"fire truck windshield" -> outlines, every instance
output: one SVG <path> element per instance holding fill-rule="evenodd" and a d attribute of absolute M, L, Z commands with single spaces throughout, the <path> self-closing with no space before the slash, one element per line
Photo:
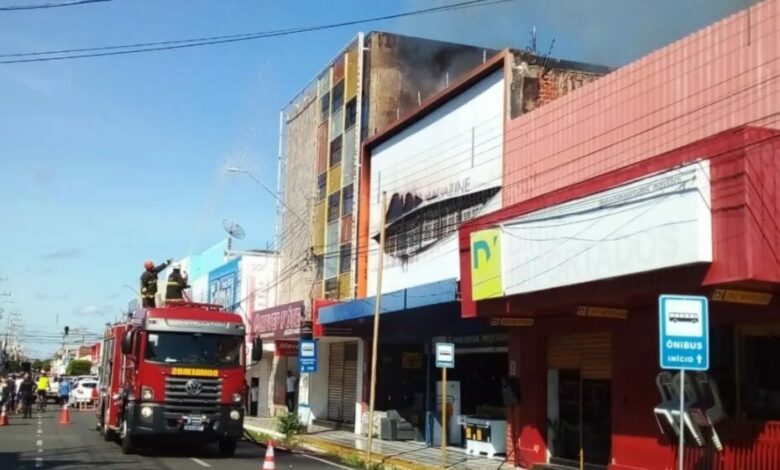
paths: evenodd
<path fill-rule="evenodd" d="M 213 334 L 165 332 L 149 332 L 147 340 L 145 358 L 150 361 L 172 364 L 231 366 L 239 365 L 241 349 L 244 340 L 243 336 Z"/>

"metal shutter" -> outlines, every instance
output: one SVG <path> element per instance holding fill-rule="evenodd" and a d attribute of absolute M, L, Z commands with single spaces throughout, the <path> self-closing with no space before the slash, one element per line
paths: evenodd
<path fill-rule="evenodd" d="M 549 337 L 547 347 L 548 369 L 570 369 L 581 370 L 583 379 L 611 379 L 612 368 L 611 333 L 590 333 L 588 334 L 562 335 Z"/>
<path fill-rule="evenodd" d="M 358 347 L 357 343 L 349 343 L 345 345 L 344 358 L 344 363 L 342 399 L 342 421 L 346 423 L 354 423 L 355 417 L 357 379 L 358 367 L 357 356 L 358 358 Z"/>
<path fill-rule="evenodd" d="M 341 422 L 343 413 L 343 405 L 344 361 L 344 351 L 345 353 L 344 343 L 331 343 L 329 346 L 329 362 L 327 412 L 328 420 Z"/>

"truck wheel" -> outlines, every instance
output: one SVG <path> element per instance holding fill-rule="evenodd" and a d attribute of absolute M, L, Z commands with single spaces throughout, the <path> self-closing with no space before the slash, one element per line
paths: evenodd
<path fill-rule="evenodd" d="M 109 428 L 107 424 L 103 424 L 101 428 L 101 433 L 103 437 L 103 439 L 107 442 L 113 441 L 115 439 L 115 435 L 114 431 Z"/>
<path fill-rule="evenodd" d="M 120 441 L 121 449 L 124 454 L 133 454 L 136 450 L 136 445 L 135 440 L 130 434 L 127 423 L 126 419 L 123 419 L 120 434 Z"/>
<path fill-rule="evenodd" d="M 222 457 L 232 457 L 235 453 L 237 445 L 237 439 L 233 438 L 223 438 L 218 440 L 219 456 Z"/>

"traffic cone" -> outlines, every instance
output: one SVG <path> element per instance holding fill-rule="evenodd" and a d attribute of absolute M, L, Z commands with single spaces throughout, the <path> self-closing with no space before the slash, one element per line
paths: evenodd
<path fill-rule="evenodd" d="M 275 463 L 274 450 L 273 445 L 271 441 L 269 441 L 268 444 L 263 466 L 261 470 L 276 470 Z"/>
<path fill-rule="evenodd" d="M 7 415 L 6 409 L 6 405 L 3 405 L 1 414 L 0 415 L 0 426 L 8 426 L 9 424 L 9 419 Z"/>
<path fill-rule="evenodd" d="M 71 421 L 67 404 L 63 404 L 60 415 L 59 420 L 59 424 L 64 424 L 62 425 L 71 424 Z"/>

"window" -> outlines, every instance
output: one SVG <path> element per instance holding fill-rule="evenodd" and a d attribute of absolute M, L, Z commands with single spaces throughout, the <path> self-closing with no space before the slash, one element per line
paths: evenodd
<path fill-rule="evenodd" d="M 354 98 L 348 102 L 346 106 L 345 128 L 349 129 L 351 127 L 356 123 L 357 113 L 357 98 Z"/>
<path fill-rule="evenodd" d="M 348 244 L 341 245 L 340 254 L 340 273 L 347 273 L 351 271 L 351 260 L 352 262 L 351 253 L 351 243 L 346 243 Z"/>
<path fill-rule="evenodd" d="M 241 349 L 244 340 L 244 336 L 216 334 L 164 332 L 150 332 L 147 340 L 145 358 L 150 361 L 171 364 L 193 364 L 219 366 L 219 365 L 230 366 L 239 364 Z"/>
<path fill-rule="evenodd" d="M 327 222 L 331 222 L 339 218 L 339 213 L 340 193 L 341 192 L 337 191 L 329 196 L 328 197 Z"/>
<path fill-rule="evenodd" d="M 315 280 L 320 282 L 323 278 L 323 271 L 324 267 L 323 256 L 321 255 L 315 257 Z"/>
<path fill-rule="evenodd" d="M 331 142 L 330 147 L 330 168 L 340 163 L 342 158 L 342 136 L 340 135 Z"/>
<path fill-rule="evenodd" d="M 330 100 L 329 93 L 327 93 L 321 98 L 320 105 L 320 122 L 324 122 L 328 119 L 330 111 Z"/>
<path fill-rule="evenodd" d="M 353 186 L 351 184 L 343 188 L 342 193 L 342 200 L 341 215 L 344 216 L 351 214 L 353 210 L 354 195 L 353 192 Z"/>
<path fill-rule="evenodd" d="M 338 278 L 333 278 L 325 280 L 325 299 L 338 299 Z"/>
<path fill-rule="evenodd" d="M 325 199 L 327 192 L 327 173 L 323 173 L 318 176 L 318 200 L 322 201 Z"/>
<path fill-rule="evenodd" d="M 339 110 L 343 106 L 344 94 L 344 80 L 335 85 L 331 91 L 332 95 L 332 110 Z"/>

